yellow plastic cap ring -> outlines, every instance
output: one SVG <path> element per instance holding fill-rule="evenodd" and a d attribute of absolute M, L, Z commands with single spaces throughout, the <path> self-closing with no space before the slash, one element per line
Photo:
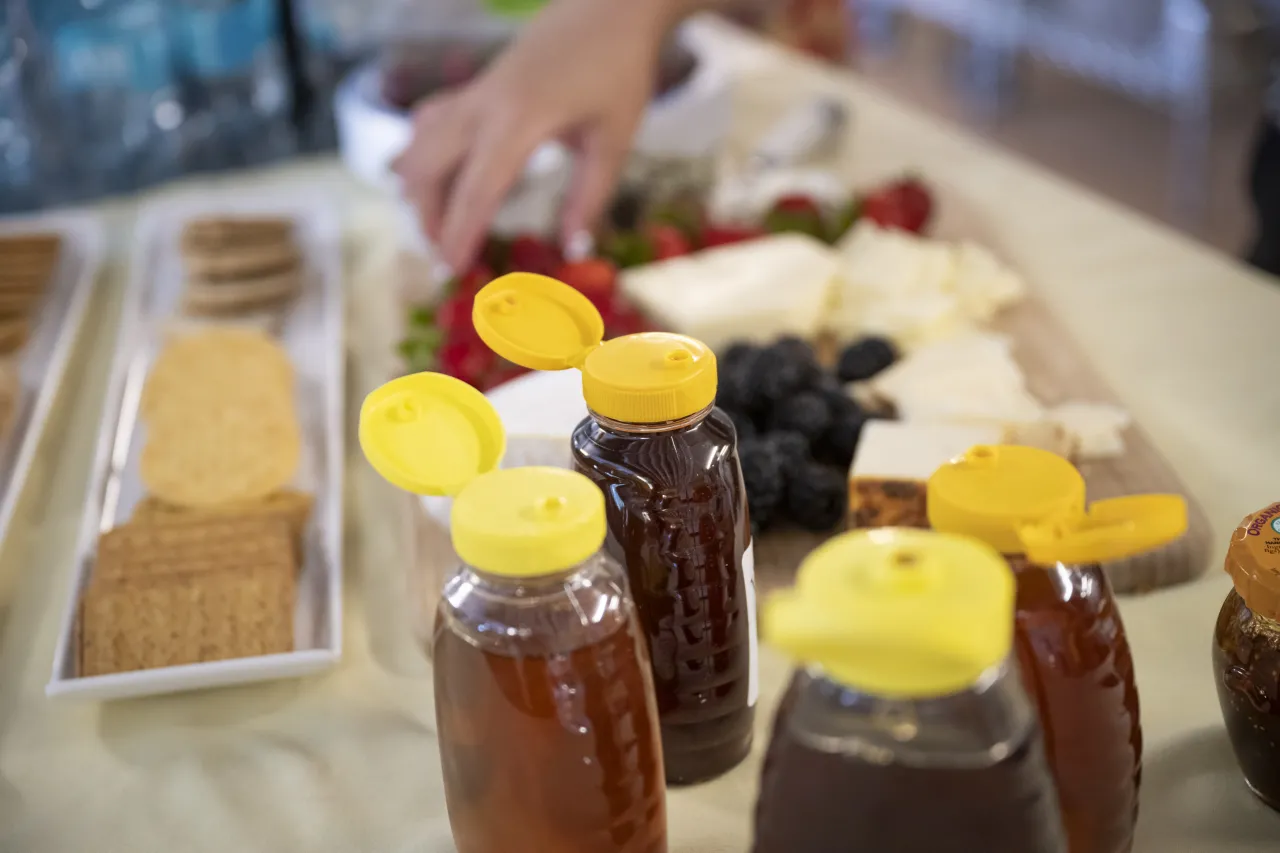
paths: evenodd
<path fill-rule="evenodd" d="M 566 571 L 584 562 L 601 548 L 607 532 L 603 492 L 585 476 L 564 468 L 530 467 L 496 471 L 479 477 L 456 497 L 452 511 L 451 528 L 454 547 L 462 561 L 483 572 L 512 578 L 539 577 Z"/>
<path fill-rule="evenodd" d="M 591 411 L 615 421 L 638 424 L 655 424 L 678 420 L 694 414 L 712 405 L 717 394 L 718 372 L 715 353 L 701 342 L 683 335 L 667 333 L 642 333 L 609 340 L 589 354 L 583 366 L 583 389 L 585 402 Z"/>

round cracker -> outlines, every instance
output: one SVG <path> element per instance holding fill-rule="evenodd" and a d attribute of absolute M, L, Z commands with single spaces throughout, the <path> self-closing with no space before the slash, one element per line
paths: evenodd
<path fill-rule="evenodd" d="M 284 272 L 235 282 L 214 282 L 202 280 L 188 280 L 184 295 L 184 307 L 191 313 L 232 313 L 282 302 L 296 295 L 301 288 L 302 274 L 298 268 Z"/>
<path fill-rule="evenodd" d="M 198 414 L 183 423 L 165 422 L 150 430 L 141 455 L 139 473 L 145 487 L 159 499 L 180 506 L 194 508 L 261 499 L 290 482 L 297 470 L 301 453 L 301 434 L 296 420 L 267 416 L 257 416 L 229 419 L 202 417 Z"/>
<path fill-rule="evenodd" d="M 150 421 L 158 410 L 174 407 L 180 409 L 199 408 L 201 401 L 215 399 L 247 399 L 252 401 L 276 397 L 292 402 L 293 384 L 293 368 L 287 353 L 266 332 L 243 326 L 226 326 L 206 329 L 174 337 L 165 344 L 154 364 L 144 387 L 141 404 L 143 416 Z"/>
<path fill-rule="evenodd" d="M 298 247 L 290 241 L 277 244 L 231 248 L 214 251 L 184 254 L 184 260 L 188 276 L 193 279 L 222 280 L 236 280 L 259 277 L 274 273 L 295 269 L 300 266 L 302 259 Z"/>

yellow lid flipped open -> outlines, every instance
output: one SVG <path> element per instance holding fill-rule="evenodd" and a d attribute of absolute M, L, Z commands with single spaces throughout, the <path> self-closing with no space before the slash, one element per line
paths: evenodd
<path fill-rule="evenodd" d="M 494 281 L 480 291 L 473 306 L 473 323 L 483 341 L 503 358 L 530 369 L 559 370 L 574 368 L 582 370 L 584 398 L 589 409 L 606 418 L 626 423 L 661 423 L 685 418 L 713 404 L 717 388 L 717 362 L 711 348 L 688 336 L 666 333 L 641 333 L 603 342 L 604 324 L 598 311 L 586 297 L 564 283 L 548 277 L 525 273 L 511 273 Z"/>
<path fill-rule="evenodd" d="M 1086 507 L 1084 478 L 1068 460 L 1039 448 L 1015 446 L 979 446 L 937 470 L 929 480 L 926 501 L 930 524 L 936 531 L 978 537 L 1004 554 L 1024 554 L 1035 563 L 1095 563 L 1126 558 L 1174 541 L 1184 533 L 1188 522 L 1185 499 L 1177 495 L 1143 495 L 1098 501 Z"/>
<path fill-rule="evenodd" d="M 829 678 L 851 689 L 889 698 L 933 698 L 958 692 L 977 682 L 983 673 L 1005 660 L 1012 647 L 1015 583 L 1007 562 L 989 546 L 974 539 L 924 531 L 887 528 L 841 534 L 812 553 L 799 568 L 796 587 L 767 599 L 762 612 L 763 638 L 796 660 L 820 667 Z"/>
<path fill-rule="evenodd" d="M 497 470 L 505 449 L 505 434 L 496 411 L 481 393 L 457 379 L 434 373 L 419 373 L 398 378 L 371 392 L 362 404 L 359 421 L 359 441 L 369 463 L 389 482 L 413 493 L 425 495 L 456 495 L 451 515 L 451 535 L 460 559 L 480 570 L 509 577 L 534 577 L 566 570 L 586 560 L 602 546 L 606 532 L 605 506 L 602 491 L 586 477 L 565 469 L 535 467 Z"/>

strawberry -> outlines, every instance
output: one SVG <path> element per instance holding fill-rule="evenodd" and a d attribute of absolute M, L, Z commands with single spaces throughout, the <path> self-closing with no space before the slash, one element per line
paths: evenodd
<path fill-rule="evenodd" d="M 703 231 L 702 240 L 702 248 L 710 248 L 734 244 L 758 238 L 764 236 L 768 233 L 765 229 L 753 226 L 718 225 L 710 225 Z"/>
<path fill-rule="evenodd" d="M 501 360 L 489 373 L 481 390 L 488 391 L 499 386 L 529 373 L 529 369 Z"/>
<path fill-rule="evenodd" d="M 475 337 L 472 315 L 475 294 L 460 292 L 442 302 L 436 310 L 436 322 L 448 342 L 466 342 Z"/>
<path fill-rule="evenodd" d="M 914 233 L 921 233 L 928 224 L 933 212 L 933 199 L 927 187 L 915 178 L 906 178 L 887 185 L 871 193 L 862 200 L 862 215 L 882 227 L 899 229 Z"/>
<path fill-rule="evenodd" d="M 508 270 L 546 275 L 551 275 L 563 262 L 560 252 L 555 246 L 543 239 L 529 235 L 522 235 L 511 241 L 507 257 Z"/>
<path fill-rule="evenodd" d="M 664 260 L 687 255 L 693 250 L 689 240 L 681 229 L 674 225 L 654 222 L 647 225 L 645 233 L 653 247 L 654 260 Z"/>
<path fill-rule="evenodd" d="M 477 263 L 455 280 L 451 292 L 456 295 L 466 295 L 472 297 L 495 278 L 490 266 L 484 263 Z"/>
<path fill-rule="evenodd" d="M 598 307 L 609 304 L 617 288 L 618 269 L 612 262 L 599 257 L 586 260 L 566 263 L 557 270 L 554 277 L 569 285 L 586 296 Z"/>
<path fill-rule="evenodd" d="M 481 260 L 480 265 L 486 267 L 491 271 L 501 274 L 509 271 L 508 265 L 511 246 L 511 241 L 494 235 L 488 235 L 484 241 L 480 255 Z"/>
<path fill-rule="evenodd" d="M 481 388 L 488 374 L 497 360 L 496 354 L 481 342 L 451 341 L 440 348 L 437 356 L 438 368 L 440 372 L 466 382 L 476 388 Z"/>
<path fill-rule="evenodd" d="M 821 240 L 826 240 L 827 230 L 823 211 L 813 199 L 807 196 L 797 194 L 784 196 L 778 199 L 765 217 L 764 222 L 765 227 L 771 234 L 795 232 L 807 234 Z"/>
<path fill-rule="evenodd" d="M 643 315 L 632 305 L 626 300 L 620 297 L 615 297 L 601 312 L 606 328 L 606 337 L 611 338 L 634 334 L 646 331 L 648 325 Z"/>

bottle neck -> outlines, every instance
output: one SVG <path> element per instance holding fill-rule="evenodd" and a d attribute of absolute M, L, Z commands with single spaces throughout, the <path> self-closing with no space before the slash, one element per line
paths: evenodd
<path fill-rule="evenodd" d="M 808 670 L 799 677 L 799 695 L 789 723 L 792 735 L 814 749 L 879 764 L 900 764 L 919 767 L 980 768 L 1000 763 L 1026 741 L 1035 724 L 1034 713 L 1010 659 L 988 670 L 969 688 L 947 696 L 915 699 L 888 698 L 860 692 L 828 679 L 820 670 Z"/>
<path fill-rule="evenodd" d="M 690 428 L 702 422 L 710 413 L 715 406 L 712 404 L 699 411 L 680 419 L 649 424 L 618 421 L 589 410 L 590 417 L 602 428 L 611 433 L 629 435 L 650 435 L 667 433 Z"/>

